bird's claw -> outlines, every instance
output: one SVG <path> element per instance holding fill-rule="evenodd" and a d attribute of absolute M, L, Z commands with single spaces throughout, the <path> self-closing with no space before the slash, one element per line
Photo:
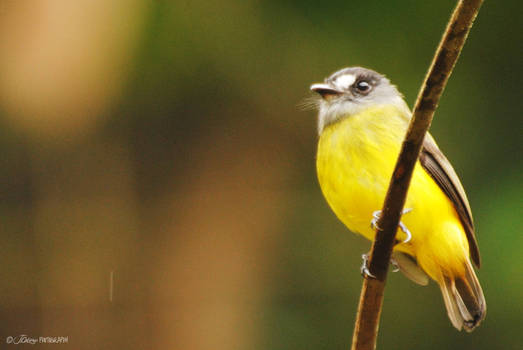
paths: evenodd
<path fill-rule="evenodd" d="M 391 258 L 390 262 L 392 266 L 392 272 L 395 272 L 393 273 L 400 271 L 400 269 L 399 265 L 395 260 Z"/>
<path fill-rule="evenodd" d="M 377 210 L 372 213 L 371 228 L 381 230 L 378 226 L 377 224 L 380 218 L 381 212 L 381 210 Z M 400 220 L 398 227 L 399 226 L 400 228 L 406 235 L 407 236 L 405 240 L 400 243 L 408 243 L 412 239 L 412 235 L 410 231 L 406 226 L 407 225 L 403 224 Z M 402 215 L 406 214 L 412 211 L 414 209 L 410 208 L 409 208 L 402 210 Z"/>
<path fill-rule="evenodd" d="M 376 279 L 376 276 L 371 273 L 368 267 L 369 258 L 368 254 L 362 254 L 362 265 L 360 271 L 361 271 L 361 275 L 365 278 L 366 277 Z M 390 262 L 392 266 L 392 272 L 396 272 L 400 271 L 399 265 L 395 260 L 391 258 Z"/>
<path fill-rule="evenodd" d="M 377 277 L 370 272 L 369 267 L 369 255 L 367 254 L 362 254 L 361 256 L 362 262 L 360 271 L 363 278 L 367 277 L 376 279 L 375 278 Z M 400 268 L 399 264 L 395 260 L 391 258 L 390 261 L 391 266 L 392 264 L 392 272 L 397 272 L 401 269 Z"/>
<path fill-rule="evenodd" d="M 372 213 L 371 228 L 374 230 L 381 230 L 378 226 L 377 224 L 379 220 L 381 214 L 381 210 L 377 210 Z"/>
<path fill-rule="evenodd" d="M 407 237 L 405 237 L 407 238 L 400 243 L 407 243 L 411 240 L 412 236 L 411 232 L 408 229 L 400 220 L 399 225 L 400 229 L 405 233 Z"/>
<path fill-rule="evenodd" d="M 368 267 L 368 264 L 369 258 L 367 254 L 362 254 L 362 265 L 360 270 L 363 277 L 366 278 L 366 277 L 376 279 L 376 276 L 371 273 Z"/>

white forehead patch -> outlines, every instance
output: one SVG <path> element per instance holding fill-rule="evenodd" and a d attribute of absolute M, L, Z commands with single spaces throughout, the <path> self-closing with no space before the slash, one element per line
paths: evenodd
<path fill-rule="evenodd" d="M 355 82 L 356 78 L 357 77 L 351 74 L 344 74 L 337 78 L 336 78 L 335 82 L 334 82 L 336 86 L 343 89 L 347 89 Z"/>

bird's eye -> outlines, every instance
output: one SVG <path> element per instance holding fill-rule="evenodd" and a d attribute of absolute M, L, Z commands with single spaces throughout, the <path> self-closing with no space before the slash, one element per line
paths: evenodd
<path fill-rule="evenodd" d="M 370 83 L 364 80 L 360 80 L 354 85 L 358 92 L 363 93 L 367 93 L 371 90 L 371 86 Z"/>

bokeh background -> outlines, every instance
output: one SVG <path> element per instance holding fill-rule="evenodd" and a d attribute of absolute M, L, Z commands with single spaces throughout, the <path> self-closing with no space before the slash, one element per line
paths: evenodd
<path fill-rule="evenodd" d="M 315 178 L 316 114 L 297 107 L 309 95 L 308 87 L 341 67 L 360 64 L 386 74 L 398 86 L 412 105 L 455 1 L 367 1 L 225 0 L 217 1 L 75 0 L 0 0 L 0 257 L 0 348 L 16 348 L 5 344 L 6 336 L 68 336 L 68 344 L 54 347 L 78 349 L 349 349 L 362 279 L 359 274 L 360 256 L 371 244 L 347 231 L 326 205 Z M 457 333 L 448 321 L 438 286 L 418 287 L 399 274 L 389 275 L 378 343 L 378 349 L 519 349 L 523 347 L 522 169 L 521 128 L 522 95 L 521 2 L 486 0 L 439 106 L 431 130 L 464 182 L 474 212 L 483 265 L 479 275 L 488 303 L 487 319 L 473 334 Z"/>

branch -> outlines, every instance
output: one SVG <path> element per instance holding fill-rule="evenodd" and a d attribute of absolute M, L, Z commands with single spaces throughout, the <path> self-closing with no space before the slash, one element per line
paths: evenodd
<path fill-rule="evenodd" d="M 461 0 L 454 11 L 439 45 L 416 102 L 410 124 L 403 143 L 390 183 L 383 207 L 376 234 L 370 253 L 369 270 L 376 278 L 364 278 L 353 337 L 352 350 L 375 350 L 380 313 L 382 308 L 384 287 L 396 233 L 414 168 L 420 152 L 425 135 L 430 126 L 434 113 L 443 90 L 462 49 L 468 34 L 483 0 Z"/>

